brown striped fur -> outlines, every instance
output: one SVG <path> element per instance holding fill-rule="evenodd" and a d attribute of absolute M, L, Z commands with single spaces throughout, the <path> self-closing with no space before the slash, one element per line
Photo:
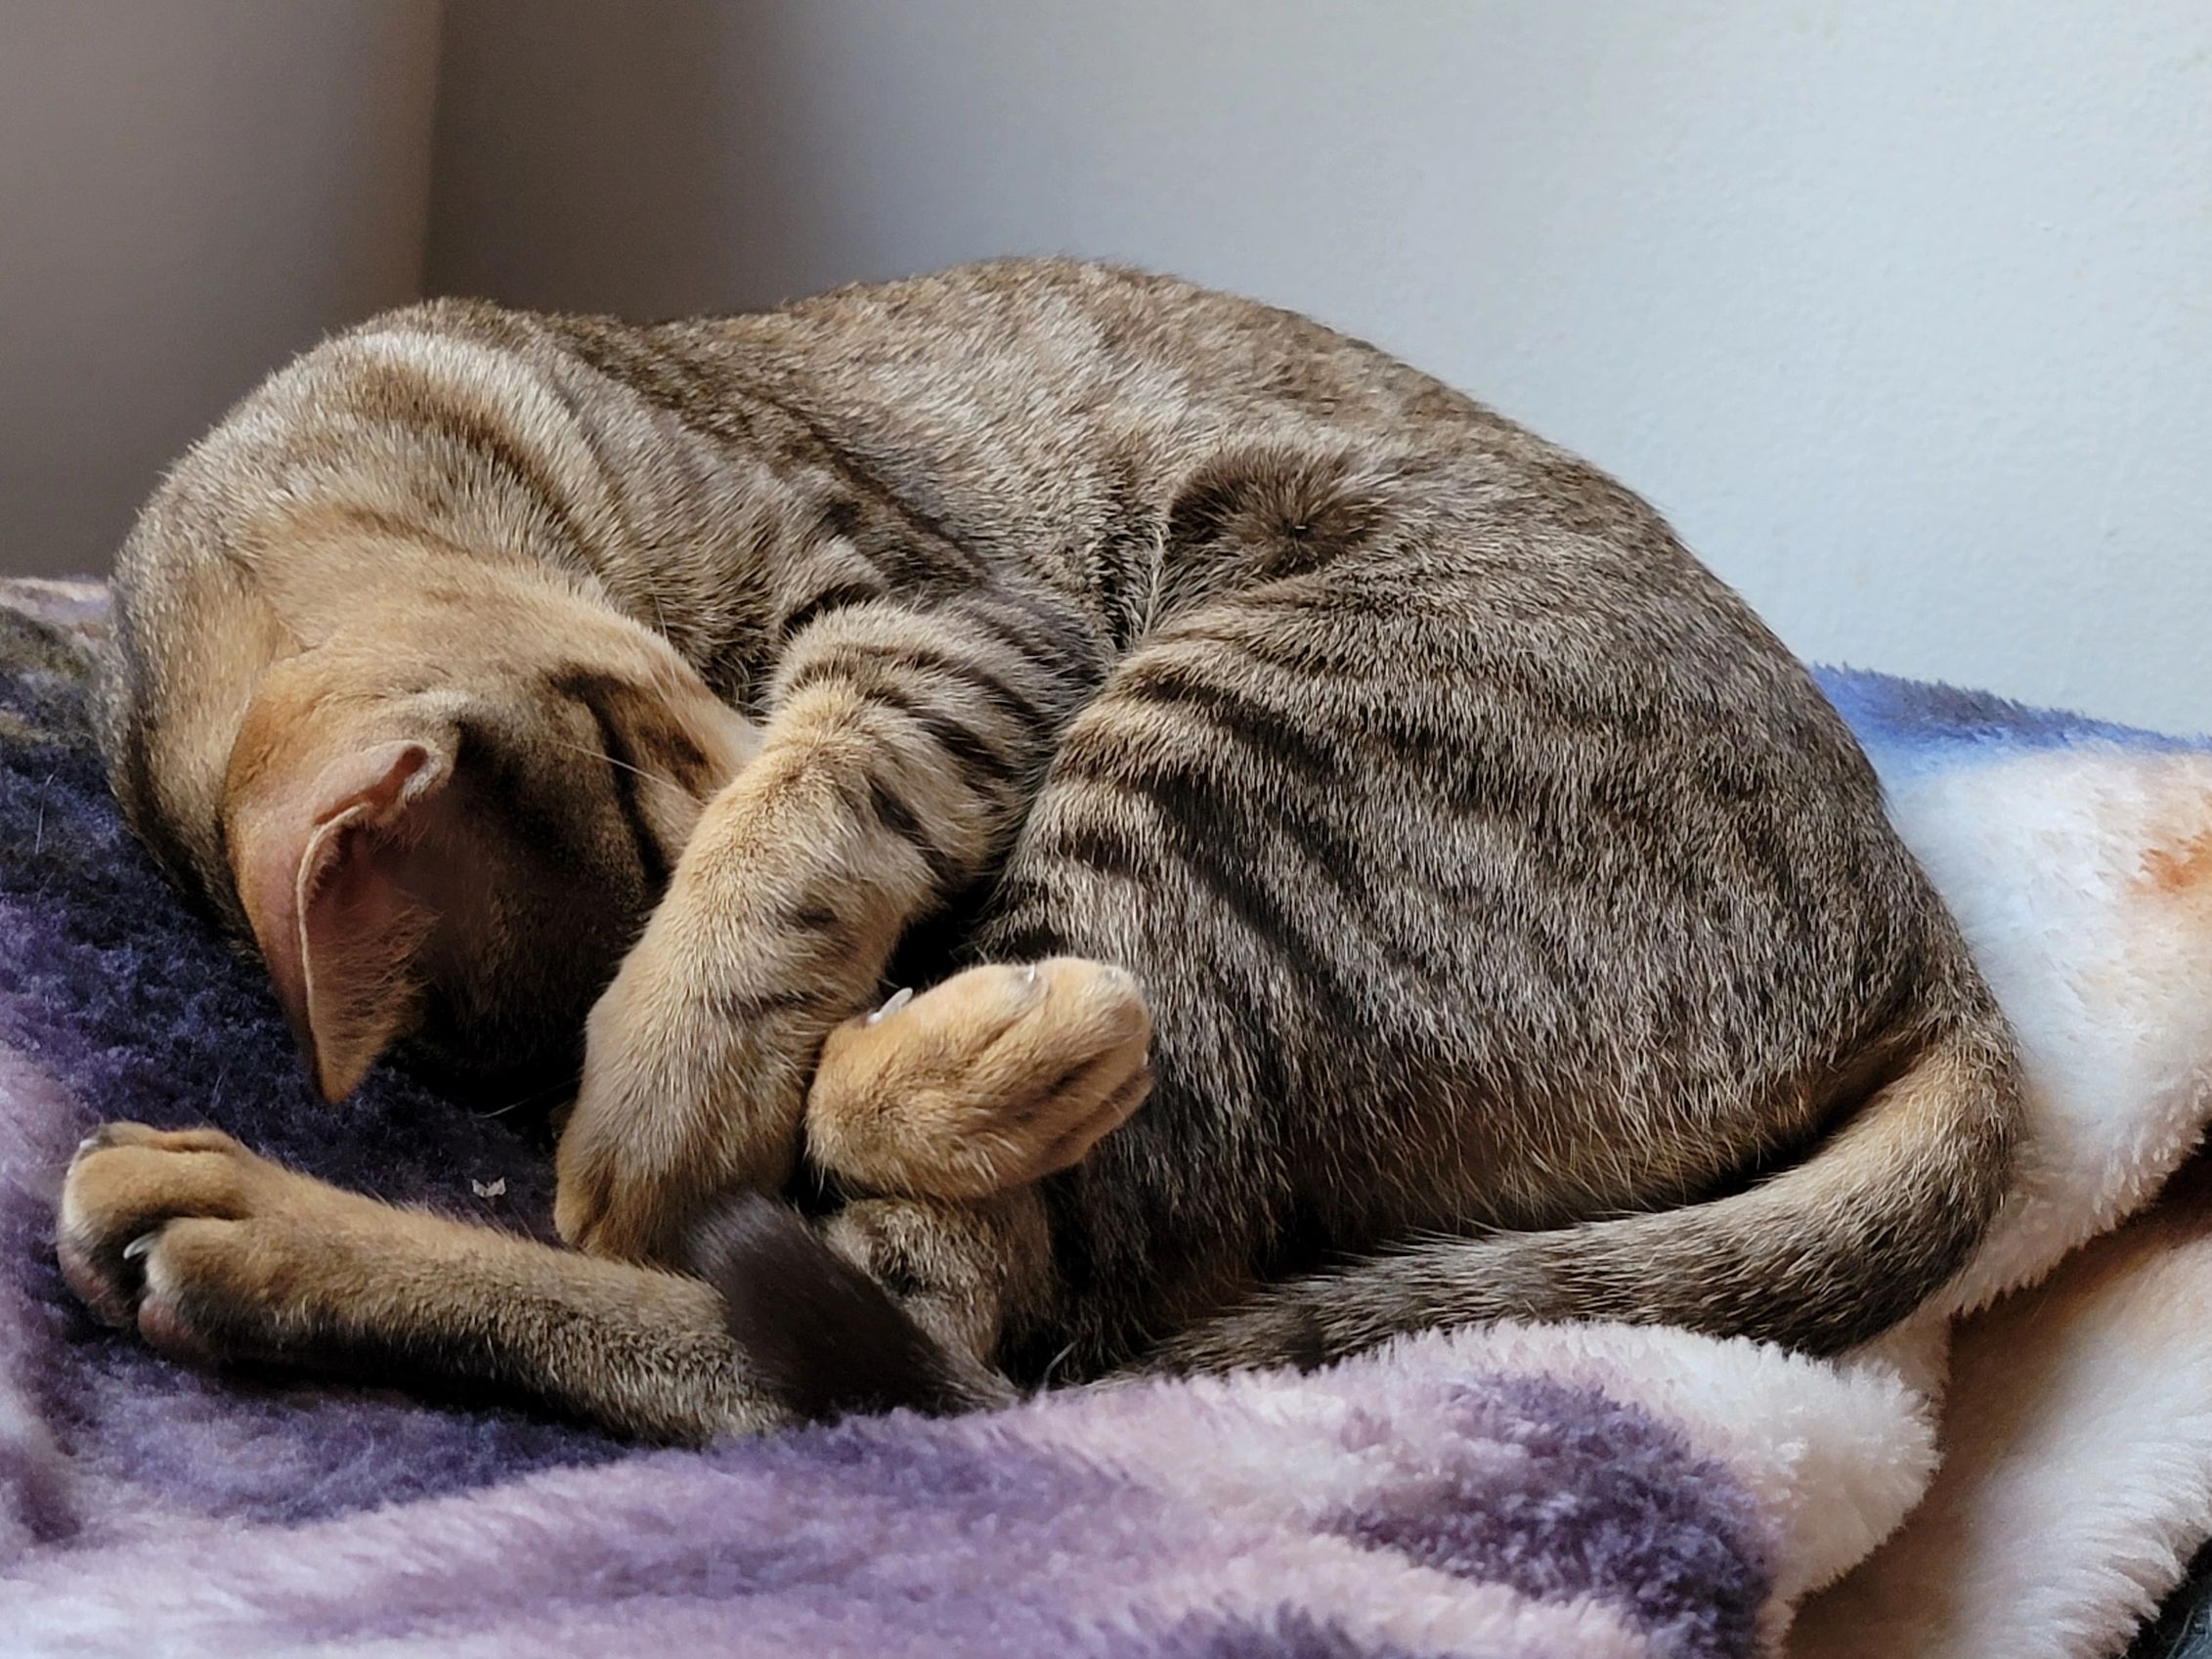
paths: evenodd
<path fill-rule="evenodd" d="M 177 879 L 262 946 L 325 1090 L 341 1093 L 390 1044 L 504 1066 L 585 1043 L 581 1087 L 560 1145 L 559 1225 L 594 1257 L 672 1263 L 723 1194 L 827 1183 L 843 1200 L 821 1236 L 890 1288 L 986 1399 L 992 1380 L 1331 1358 L 1407 1330 L 1505 1316 L 1655 1319 L 1833 1351 L 1876 1334 L 1949 1278 L 2002 1199 L 2017 1099 L 2010 1037 L 1947 916 L 1886 822 L 1872 770 L 1800 666 L 1645 504 L 1601 473 L 1416 371 L 1301 318 L 1167 280 L 1080 264 L 1009 261 L 836 293 L 759 315 L 642 326 L 438 301 L 378 319 L 307 354 L 235 410 L 155 494 L 122 557 L 106 735 L 125 810 Z M 285 1330 L 285 1351 L 408 1352 L 410 1330 L 483 1332 L 509 1380 L 641 1432 L 694 1436 L 785 1414 L 688 1279 L 474 1238 L 285 1178 L 244 1153 L 133 1137 L 80 1157 L 65 1207 L 64 1256 L 98 1304 L 161 1329 Z M 210 1157 L 233 1160 L 281 1215 L 225 1268 L 166 1255 L 179 1202 L 147 1204 L 166 1157 L 182 1193 Z M 242 1262 L 262 1250 L 306 1273 L 322 1202 L 345 1259 L 447 1262 L 415 1299 L 350 1311 L 339 1288 L 274 1310 Z M 566 1321 L 495 1318 L 519 1273 Z M 889 983 L 942 982 L 869 1025 Z"/>

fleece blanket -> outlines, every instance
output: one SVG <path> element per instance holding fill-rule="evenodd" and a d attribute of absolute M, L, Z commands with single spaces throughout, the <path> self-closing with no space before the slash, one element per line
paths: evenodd
<path fill-rule="evenodd" d="M 74 1142 L 101 1118 L 215 1124 L 326 1178 L 523 1229 L 543 1229 L 549 1195 L 543 1157 L 504 1117 L 466 1114 L 388 1071 L 337 1109 L 312 1100 L 263 980 L 189 917 L 123 833 L 107 799 L 85 722 L 86 643 L 102 626 L 98 589 L 21 584 L 0 593 L 0 1651 L 21 1655 L 596 1655 L 690 1653 L 1199 1656 L 2027 1656 L 2117 1654 L 2212 1527 L 2212 1190 L 2186 1176 L 2153 1204 L 2212 1108 L 2212 748 L 1855 673 L 1823 680 L 1884 771 L 1897 821 L 1960 915 L 2025 1045 L 2036 1112 L 2021 1190 L 1984 1252 L 1937 1305 L 1874 1350 L 1832 1364 L 1660 1329 L 1508 1327 L 1411 1339 L 1322 1374 L 1097 1387 L 950 1422 L 888 1416 L 690 1453 L 634 1449 L 514 1409 L 432 1407 L 377 1389 L 206 1376 L 168 1365 L 85 1317 L 62 1287 L 50 1250 L 51 1203 Z"/>

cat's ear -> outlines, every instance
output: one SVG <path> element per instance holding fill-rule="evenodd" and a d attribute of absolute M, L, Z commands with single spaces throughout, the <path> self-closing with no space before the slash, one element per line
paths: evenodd
<path fill-rule="evenodd" d="M 452 773 L 453 755 L 439 743 L 405 737 L 367 742 L 330 758 L 304 785 L 279 790 L 237 815 L 232 824 L 234 865 L 241 900 L 316 1085 L 332 1102 L 352 1091 L 385 1048 L 416 1022 L 423 990 L 415 962 L 435 918 L 401 882 L 406 851 L 428 833 L 428 820 Z"/>

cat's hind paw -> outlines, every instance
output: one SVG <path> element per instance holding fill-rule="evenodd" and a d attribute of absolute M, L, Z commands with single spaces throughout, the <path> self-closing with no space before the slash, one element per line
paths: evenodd
<path fill-rule="evenodd" d="M 881 1194 L 959 1200 L 980 1198 L 1038 1178 L 1074 1163 L 1140 1106 L 1149 1090 L 1149 1014 L 1134 978 L 1119 968 L 1084 959 L 1061 958 L 1024 966 L 989 965 L 968 970 L 930 990 L 841 1026 L 827 1039 L 807 1103 L 806 1134 L 813 1160 L 846 1181 Z"/>

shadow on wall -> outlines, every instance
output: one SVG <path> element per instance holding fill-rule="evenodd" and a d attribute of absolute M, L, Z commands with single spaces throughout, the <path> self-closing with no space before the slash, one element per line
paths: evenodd
<path fill-rule="evenodd" d="M 0 9 L 0 224 L 8 226 L 0 286 L 0 575 L 104 571 L 158 472 L 263 374 L 326 332 L 424 293 L 469 293 L 542 307 L 661 315 L 757 305 L 819 284 L 822 258 L 847 247 L 817 164 L 773 140 L 806 87 L 779 49 L 784 6 L 679 0 L 615 8 L 589 0 L 334 0 L 311 8 L 218 0 L 166 9 L 108 3 Z M 803 271 L 781 250 L 809 250 Z"/>

